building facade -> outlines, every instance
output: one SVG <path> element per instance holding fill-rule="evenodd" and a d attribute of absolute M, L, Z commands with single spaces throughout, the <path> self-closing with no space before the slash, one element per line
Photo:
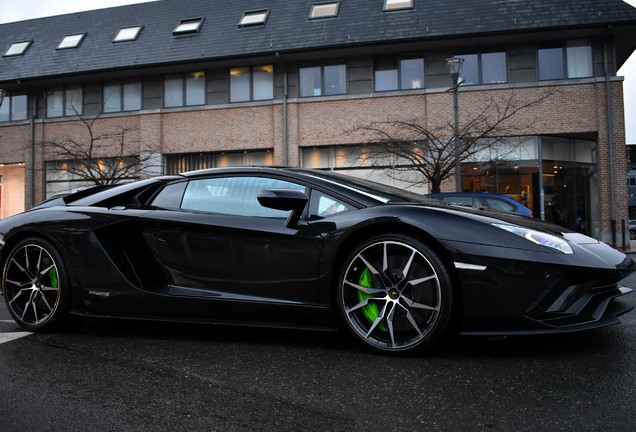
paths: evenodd
<path fill-rule="evenodd" d="M 140 170 L 127 171 L 120 180 L 218 166 L 241 165 L 286 165 L 330 169 L 407 186 L 388 177 L 365 156 L 369 139 L 358 127 L 398 119 L 414 119 L 433 131 L 453 121 L 454 109 L 446 60 L 452 56 L 464 59 L 458 105 L 460 124 L 468 122 L 496 100 L 496 107 L 546 97 L 510 121 L 521 126 L 506 139 L 511 151 L 488 150 L 462 162 L 461 189 L 511 194 L 533 210 L 534 215 L 620 246 L 625 238 L 620 228 L 628 217 L 622 78 L 615 74 L 636 47 L 636 9 L 619 0 L 597 1 L 543 1 L 301 0 L 289 3 L 279 0 L 245 1 L 165 0 L 161 1 L 0 25 L 0 88 L 8 92 L 0 109 L 0 218 L 28 208 L 43 199 L 87 185 L 87 158 L 103 172 L 115 167 L 140 165 Z M 453 190 L 456 182 L 450 178 L 443 188 Z"/>

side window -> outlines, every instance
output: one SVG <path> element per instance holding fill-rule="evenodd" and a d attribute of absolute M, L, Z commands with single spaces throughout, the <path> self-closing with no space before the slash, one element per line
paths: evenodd
<path fill-rule="evenodd" d="M 319 219 L 327 218 L 333 215 L 353 210 L 356 208 L 342 201 L 318 191 L 313 191 L 311 196 L 310 205 L 310 211 L 309 218 L 314 220 Z"/>
<path fill-rule="evenodd" d="M 449 196 L 451 197 L 443 197 L 442 199 L 447 202 L 455 204 L 469 205 L 471 206 L 475 205 L 475 204 L 472 197 L 471 197 Z"/>
<path fill-rule="evenodd" d="M 179 209 L 184 192 L 187 183 L 186 181 L 178 183 L 170 184 L 163 188 L 156 196 L 152 201 L 151 205 L 154 207 L 169 209 Z"/>
<path fill-rule="evenodd" d="M 484 198 L 487 204 L 486 206 L 495 209 L 510 212 L 514 211 L 514 206 L 502 200 L 494 198 Z"/>
<path fill-rule="evenodd" d="M 212 178 L 191 180 L 187 185 L 181 205 L 181 209 L 240 216 L 276 218 L 286 219 L 290 212 L 271 209 L 261 206 L 257 198 L 259 193 L 264 189 L 291 189 L 305 191 L 304 186 L 282 180 L 260 177 L 224 177 L 220 178 Z"/>

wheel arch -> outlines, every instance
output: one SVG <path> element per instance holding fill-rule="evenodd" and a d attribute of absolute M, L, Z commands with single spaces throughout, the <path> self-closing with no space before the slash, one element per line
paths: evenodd
<path fill-rule="evenodd" d="M 461 318 L 463 315 L 463 301 L 458 272 L 456 271 L 453 258 L 446 248 L 436 239 L 425 231 L 403 222 L 389 221 L 385 221 L 367 225 L 353 233 L 344 240 L 334 258 L 332 268 L 334 269 L 331 276 L 330 303 L 331 307 L 335 310 L 337 306 L 336 301 L 340 274 L 343 260 L 353 251 L 353 249 L 367 238 L 386 232 L 401 234 L 414 238 L 424 243 L 428 246 L 439 256 L 447 271 L 451 279 L 454 297 L 455 299 L 451 316 L 452 321 L 451 325 L 455 331 L 461 326 Z"/>

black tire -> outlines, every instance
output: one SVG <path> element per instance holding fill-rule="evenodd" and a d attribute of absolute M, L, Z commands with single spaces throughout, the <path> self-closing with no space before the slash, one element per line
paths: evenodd
<path fill-rule="evenodd" d="M 17 323 L 27 330 L 35 332 L 54 331 L 66 322 L 69 307 L 70 291 L 67 274 L 60 255 L 52 244 L 44 239 L 36 238 L 29 238 L 22 241 L 13 248 L 5 264 L 2 281 L 2 288 L 9 312 Z"/>
<path fill-rule="evenodd" d="M 376 236 L 362 243 L 349 254 L 340 273 L 337 300 L 339 313 L 348 330 L 367 347 L 386 354 L 409 355 L 431 349 L 442 339 L 448 330 L 453 308 L 454 297 L 451 279 L 445 265 L 435 252 L 422 242 L 402 234 L 395 233 Z"/>

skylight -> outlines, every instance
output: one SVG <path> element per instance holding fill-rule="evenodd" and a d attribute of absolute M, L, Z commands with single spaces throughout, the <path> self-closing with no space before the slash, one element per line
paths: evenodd
<path fill-rule="evenodd" d="M 195 19 L 181 20 L 178 26 L 173 30 L 173 34 L 185 34 L 194 33 L 198 32 L 202 24 L 203 18 L 199 18 Z"/>
<path fill-rule="evenodd" d="M 122 28 L 120 30 L 112 42 L 118 42 L 131 41 L 136 40 L 140 33 L 143 27 L 141 26 L 136 26 L 132 27 L 128 27 Z"/>
<path fill-rule="evenodd" d="M 30 45 L 31 45 L 32 41 L 25 41 L 21 42 L 17 42 L 12 44 L 9 48 L 5 54 L 5 56 L 17 56 L 22 55 L 26 52 Z"/>
<path fill-rule="evenodd" d="M 387 11 L 397 10 L 404 9 L 408 9 L 413 7 L 413 0 L 385 0 L 385 5 L 384 10 Z"/>
<path fill-rule="evenodd" d="M 80 45 L 86 34 L 84 33 L 80 33 L 82 34 L 77 34 L 65 36 L 64 38 L 57 48 L 58 49 L 76 48 Z"/>
<path fill-rule="evenodd" d="M 311 19 L 315 19 L 333 17 L 337 16 L 339 6 L 339 2 L 333 2 L 329 3 L 325 3 L 317 4 L 312 5 L 312 6 L 309 18 Z"/>
<path fill-rule="evenodd" d="M 245 26 L 260 25 L 264 24 L 268 16 L 268 10 L 260 10 L 262 11 L 245 12 L 239 23 L 239 26 Z"/>

